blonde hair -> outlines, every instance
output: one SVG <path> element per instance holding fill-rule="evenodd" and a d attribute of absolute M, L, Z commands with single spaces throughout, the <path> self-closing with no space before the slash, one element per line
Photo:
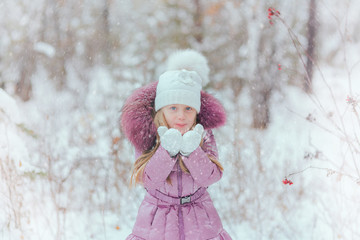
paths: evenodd
<path fill-rule="evenodd" d="M 136 160 L 133 166 L 133 169 L 130 181 L 130 186 L 132 186 L 134 181 L 135 185 L 139 183 L 143 183 L 143 176 L 146 165 L 148 162 L 150 160 L 157 150 L 160 144 L 160 138 L 157 132 L 156 133 L 156 142 L 154 146 L 149 150 L 144 151 L 142 155 Z M 153 120 L 157 129 L 160 126 L 165 126 L 169 128 L 170 127 L 166 121 L 165 117 L 162 111 L 162 109 L 158 110 L 155 114 L 155 112 L 153 112 Z M 214 163 L 215 163 L 220 170 L 221 171 L 223 171 L 223 168 L 220 162 L 213 156 L 208 154 L 209 159 Z M 189 171 L 185 165 L 180 155 L 179 160 L 180 167 L 183 172 L 189 173 Z M 171 185 L 171 181 L 169 175 L 166 181 Z M 194 122 L 192 128 L 197 124 L 196 119 L 195 117 Z M 203 140 L 202 138 L 200 145 L 201 147 L 203 144 Z"/>

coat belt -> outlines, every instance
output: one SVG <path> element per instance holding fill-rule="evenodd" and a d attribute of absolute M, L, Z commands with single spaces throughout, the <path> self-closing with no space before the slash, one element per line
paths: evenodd
<path fill-rule="evenodd" d="M 206 189 L 205 187 L 200 187 L 196 192 L 190 195 L 182 197 L 172 197 L 165 194 L 157 190 L 148 190 L 147 188 L 147 192 L 152 196 L 160 200 L 168 203 L 171 205 L 182 205 L 187 203 L 191 203 L 197 200 L 198 199 L 205 193 Z"/>

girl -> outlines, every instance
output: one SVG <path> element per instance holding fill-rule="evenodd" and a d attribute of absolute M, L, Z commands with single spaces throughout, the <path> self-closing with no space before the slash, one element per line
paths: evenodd
<path fill-rule="evenodd" d="M 175 53 L 168 59 L 168 70 L 160 76 L 159 81 L 137 90 L 128 98 L 122 110 L 121 121 L 121 128 L 135 148 L 135 162 L 131 178 L 131 182 L 143 184 L 147 192 L 139 210 L 132 234 L 128 235 L 127 240 L 199 240 L 203 239 L 214 240 L 231 240 L 230 236 L 223 228 L 218 214 L 206 189 L 210 185 L 220 180 L 223 170 L 222 166 L 218 160 L 217 148 L 211 129 L 223 125 L 226 118 L 225 112 L 218 100 L 203 91 L 201 83 L 208 80 L 209 69 L 205 57 L 193 50 L 184 50 Z"/>

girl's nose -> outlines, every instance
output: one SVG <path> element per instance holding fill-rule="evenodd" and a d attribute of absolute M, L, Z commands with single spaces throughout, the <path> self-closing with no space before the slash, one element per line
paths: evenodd
<path fill-rule="evenodd" d="M 178 114 L 178 119 L 182 119 L 181 120 L 185 119 L 185 115 L 183 111 L 179 111 Z"/>

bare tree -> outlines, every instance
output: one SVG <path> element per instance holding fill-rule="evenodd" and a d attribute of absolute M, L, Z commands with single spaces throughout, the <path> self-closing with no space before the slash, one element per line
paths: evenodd
<path fill-rule="evenodd" d="M 110 39 L 110 32 L 109 13 L 109 0 L 105 0 L 102 12 L 102 34 L 101 38 L 102 46 L 101 50 L 105 62 L 109 63 L 110 59 L 110 46 L 111 48 Z"/>
<path fill-rule="evenodd" d="M 307 26 L 308 33 L 307 34 L 308 41 L 307 52 L 307 57 L 306 70 L 307 74 L 304 80 L 304 85 L 303 87 L 306 92 L 309 93 L 311 92 L 312 86 L 313 67 L 315 59 L 316 39 L 317 26 L 316 15 L 317 10 L 316 6 L 316 1 L 314 0 L 310 0 L 309 5 L 309 16 Z"/>
<path fill-rule="evenodd" d="M 24 101 L 28 101 L 30 99 L 31 95 L 32 88 L 31 81 L 31 76 L 33 73 L 35 69 L 35 64 L 34 57 L 35 57 L 31 42 L 27 40 L 24 46 L 25 51 L 24 49 L 20 63 L 20 75 L 16 85 L 15 93 Z"/>
<path fill-rule="evenodd" d="M 58 51 L 56 51 L 55 58 L 53 63 L 52 76 L 51 76 L 56 82 L 57 87 L 60 89 L 65 85 L 65 76 L 66 72 L 65 67 L 65 54 L 66 52 L 64 48 L 62 43 L 63 41 L 63 33 L 61 28 L 60 27 L 60 14 L 59 12 L 61 3 L 55 0 L 53 0 L 52 3 L 51 10 L 53 14 L 52 15 L 53 24 L 54 32 L 54 37 L 53 41 L 55 46 Z"/>
<path fill-rule="evenodd" d="M 277 85 L 278 72 L 277 65 L 277 57 L 276 53 L 279 48 L 278 45 L 281 43 L 276 41 L 274 36 L 274 32 L 271 27 L 266 27 L 259 34 L 257 41 L 257 45 L 256 64 L 254 75 L 250 83 L 251 89 L 252 107 L 252 111 L 253 118 L 252 127 L 258 129 L 264 129 L 268 126 L 270 119 L 270 109 L 269 111 L 270 103 L 270 98 L 274 89 Z M 269 43 L 268 39 L 275 39 Z"/>
<path fill-rule="evenodd" d="M 203 39 L 203 25 L 202 21 L 203 17 L 202 8 L 200 1 L 201 0 L 194 0 L 195 7 L 196 11 L 194 15 L 194 36 L 197 41 L 197 42 L 201 43 Z"/>

